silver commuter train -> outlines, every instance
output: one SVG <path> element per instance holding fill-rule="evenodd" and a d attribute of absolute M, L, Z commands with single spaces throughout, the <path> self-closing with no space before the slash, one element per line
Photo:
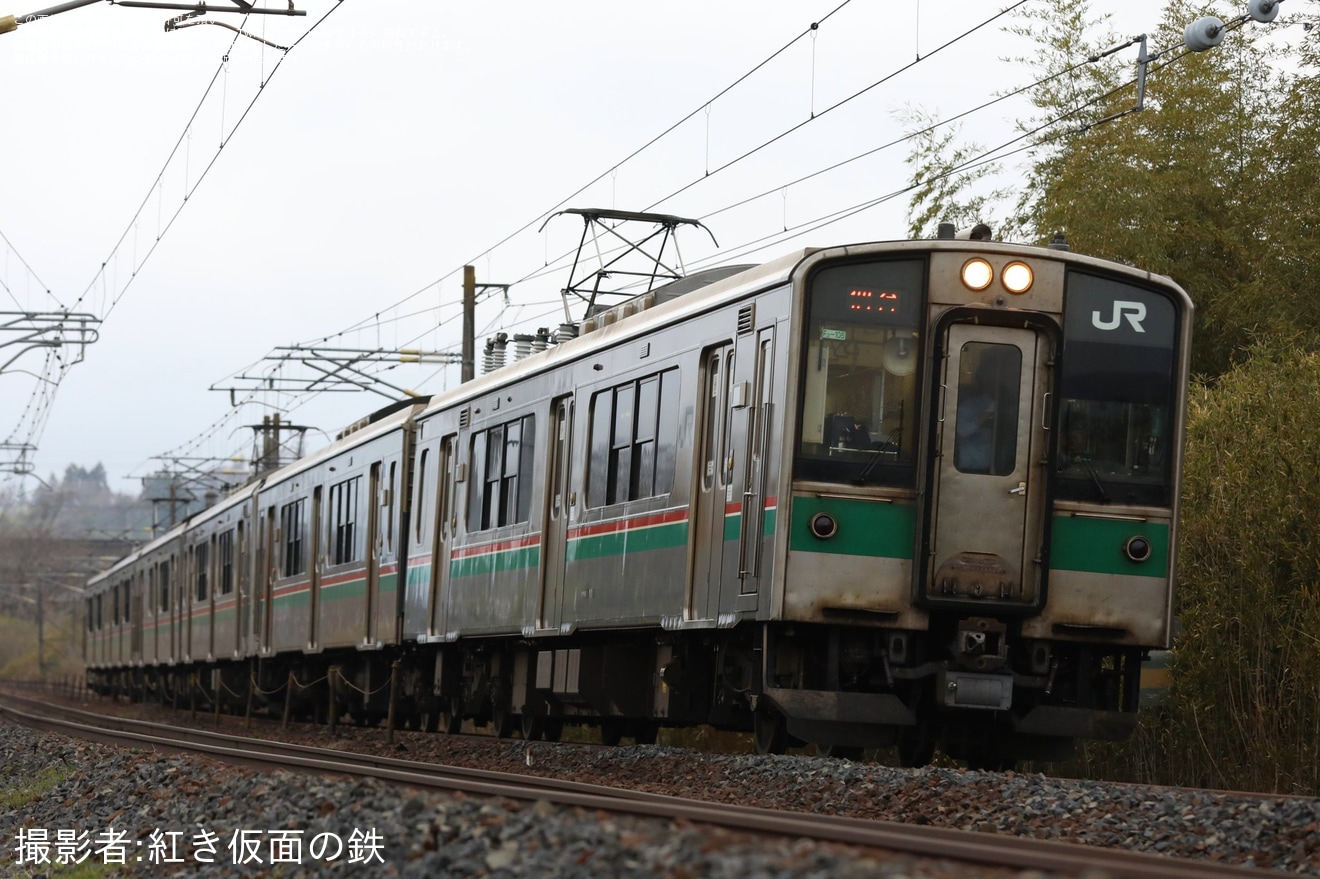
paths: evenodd
<path fill-rule="evenodd" d="M 1192 305 L 1170 279 L 1061 250 L 964 239 L 861 244 L 796 252 L 769 264 L 699 273 L 584 321 L 580 335 L 427 401 L 393 407 L 317 454 L 259 480 L 122 561 L 89 583 L 87 661 L 91 683 L 102 691 L 290 710 L 297 716 L 323 717 L 328 689 L 362 723 L 385 715 L 391 667 L 397 668 L 396 708 L 410 725 L 455 732 L 466 717 L 503 735 L 558 738 L 566 722 L 599 725 L 603 741 L 653 741 L 661 725 L 750 729 L 764 753 L 805 741 L 836 755 L 894 743 L 903 764 L 922 765 L 938 747 L 976 767 L 1065 758 L 1076 738 L 1124 738 L 1135 726 L 1142 655 L 1170 644 L 1174 550 Z"/>

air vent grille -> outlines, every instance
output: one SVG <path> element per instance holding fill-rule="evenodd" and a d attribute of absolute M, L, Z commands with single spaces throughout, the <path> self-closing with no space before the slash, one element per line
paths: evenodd
<path fill-rule="evenodd" d="M 737 331 L 739 335 L 747 334 L 753 332 L 755 325 L 755 304 L 750 304 L 740 308 L 738 316 L 738 327 Z"/>

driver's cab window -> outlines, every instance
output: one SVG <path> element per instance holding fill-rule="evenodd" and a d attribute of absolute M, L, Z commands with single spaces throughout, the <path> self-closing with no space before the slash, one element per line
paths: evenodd
<path fill-rule="evenodd" d="M 832 266 L 816 273 L 809 281 L 807 334 L 802 349 L 804 355 L 801 421 L 795 471 L 798 479 L 865 484 L 913 485 L 918 408 L 916 402 L 919 327 L 925 271 L 924 260 L 897 260 L 884 262 Z"/>

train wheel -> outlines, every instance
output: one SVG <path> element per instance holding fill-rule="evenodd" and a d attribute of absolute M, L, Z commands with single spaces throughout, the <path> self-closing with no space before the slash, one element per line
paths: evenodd
<path fill-rule="evenodd" d="M 601 743 L 608 746 L 613 746 L 617 745 L 621 742 L 624 731 L 624 724 L 622 720 L 617 718 L 606 718 L 601 721 L 600 728 Z"/>
<path fill-rule="evenodd" d="M 933 758 L 935 749 L 935 740 L 929 729 L 923 725 L 913 727 L 905 727 L 901 729 L 898 735 L 897 747 L 900 766 L 912 768 L 919 768 L 928 765 Z"/>
<path fill-rule="evenodd" d="M 510 738 L 513 732 L 515 717 L 511 705 L 504 703 L 493 705 L 491 719 L 495 736 L 502 739 Z"/>
<path fill-rule="evenodd" d="M 541 716 L 522 714 L 520 723 L 522 736 L 524 740 L 531 741 L 540 740 L 543 736 L 545 728 L 545 718 Z"/>
<path fill-rule="evenodd" d="M 783 754 L 787 747 L 788 737 L 786 720 L 780 712 L 767 705 L 760 705 L 753 715 L 753 731 L 757 752 L 761 754 Z"/>
<path fill-rule="evenodd" d="M 454 735 L 460 733 L 462 722 L 462 713 L 456 700 L 450 699 L 442 699 L 439 707 L 435 710 L 435 715 L 438 729 L 448 735 Z"/>
<path fill-rule="evenodd" d="M 1016 760 L 992 754 L 979 754 L 969 756 L 966 762 L 969 770 L 976 770 L 998 772 L 1012 771 L 1016 766 Z"/>
<path fill-rule="evenodd" d="M 561 719 L 555 718 L 545 718 L 543 730 L 543 737 L 545 741 L 554 742 L 560 741 L 564 730 L 564 723 Z"/>
<path fill-rule="evenodd" d="M 637 745 L 652 745 L 656 743 L 658 736 L 660 725 L 657 721 L 649 720 L 637 721 L 634 727 L 634 740 Z"/>

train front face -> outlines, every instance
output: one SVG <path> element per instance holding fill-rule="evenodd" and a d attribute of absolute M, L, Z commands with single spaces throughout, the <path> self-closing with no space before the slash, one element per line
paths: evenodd
<path fill-rule="evenodd" d="M 798 279 L 797 433 L 790 449 L 792 506 L 782 593 L 784 626 L 772 627 L 765 671 L 767 692 L 799 738 L 854 747 L 897 740 L 905 760 L 923 762 L 937 742 L 954 757 L 985 765 L 1066 757 L 1075 738 L 1123 738 L 1135 725 L 1142 653 L 1169 644 L 1176 512 L 1191 305 L 1176 284 L 1119 266 L 1051 250 L 974 242 L 917 242 L 816 254 Z"/>

